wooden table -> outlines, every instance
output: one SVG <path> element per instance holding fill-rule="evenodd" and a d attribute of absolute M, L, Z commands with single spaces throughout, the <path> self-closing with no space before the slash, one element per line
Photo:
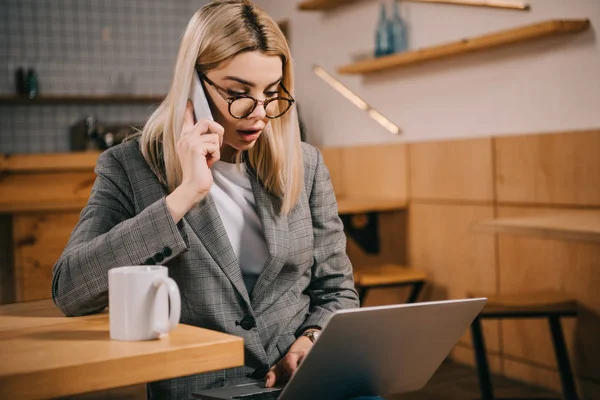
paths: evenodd
<path fill-rule="evenodd" d="M 165 339 L 135 342 L 112 341 L 109 337 L 109 321 L 107 312 L 85 317 L 65 318 L 50 299 L 24 303 L 0 306 L 0 399 L 36 399 L 57 397 L 125 386 L 244 365 L 243 339 L 235 336 L 181 324 Z"/>
<path fill-rule="evenodd" d="M 526 217 L 502 218 L 477 222 L 472 225 L 472 230 L 478 232 L 515 234 L 535 236 L 554 239 L 600 243 L 600 210 L 582 210 L 578 211 L 566 211 L 544 216 Z"/>

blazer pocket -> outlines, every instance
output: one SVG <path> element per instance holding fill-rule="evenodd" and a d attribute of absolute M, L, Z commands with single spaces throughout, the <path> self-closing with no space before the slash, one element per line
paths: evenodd
<path fill-rule="evenodd" d="M 285 334 L 280 337 L 280 338 L 276 346 L 279 352 L 281 357 L 284 357 L 287 353 L 292 344 L 295 342 L 296 338 L 293 334 Z"/>

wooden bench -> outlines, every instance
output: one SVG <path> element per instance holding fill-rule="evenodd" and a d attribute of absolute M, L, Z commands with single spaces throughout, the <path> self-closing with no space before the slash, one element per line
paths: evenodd
<path fill-rule="evenodd" d="M 481 323 L 481 319 L 532 318 L 548 318 L 558 368 L 561 381 L 563 396 L 564 400 L 577 400 L 578 397 L 560 320 L 563 317 L 576 317 L 578 305 L 576 300 L 563 293 L 551 290 L 542 291 L 497 295 L 481 293 L 469 293 L 469 297 L 475 298 L 480 297 L 487 297 L 488 301 L 483 310 L 471 325 L 471 330 L 475 354 L 482 400 L 493 400 L 494 398 Z"/>
<path fill-rule="evenodd" d="M 391 264 L 386 265 L 354 267 L 354 276 L 355 286 L 359 294 L 360 305 L 362 305 L 367 293 L 370 289 L 377 288 L 412 286 L 410 294 L 407 300 L 408 304 L 416 301 L 425 282 L 427 277 L 423 271 L 403 266 Z"/>

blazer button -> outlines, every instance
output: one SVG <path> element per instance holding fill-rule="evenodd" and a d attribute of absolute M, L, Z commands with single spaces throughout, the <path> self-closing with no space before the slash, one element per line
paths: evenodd
<path fill-rule="evenodd" d="M 243 329 L 248 330 L 249 330 L 256 326 L 256 322 L 254 318 L 250 316 L 246 316 L 241 320 L 239 324 Z"/>
<path fill-rule="evenodd" d="M 156 263 L 153 258 L 149 258 L 145 261 L 145 265 L 156 265 Z"/>
<path fill-rule="evenodd" d="M 157 263 L 161 263 L 165 258 L 162 253 L 159 252 L 154 255 L 154 259 Z"/>
<path fill-rule="evenodd" d="M 172 251 L 170 247 L 165 247 L 162 252 L 165 257 L 170 257 L 172 255 Z"/>

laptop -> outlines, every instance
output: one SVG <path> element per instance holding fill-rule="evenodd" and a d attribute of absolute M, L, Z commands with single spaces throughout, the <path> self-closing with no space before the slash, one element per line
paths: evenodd
<path fill-rule="evenodd" d="M 283 387 L 265 388 L 263 381 L 196 392 L 193 396 L 207 400 L 242 399 L 312 400 L 318 399 L 343 400 L 351 397 L 372 395 L 385 396 L 419 390 L 425 385 L 485 305 L 487 298 L 478 298 L 346 309 L 335 312 L 310 351 L 287 384 Z"/>

